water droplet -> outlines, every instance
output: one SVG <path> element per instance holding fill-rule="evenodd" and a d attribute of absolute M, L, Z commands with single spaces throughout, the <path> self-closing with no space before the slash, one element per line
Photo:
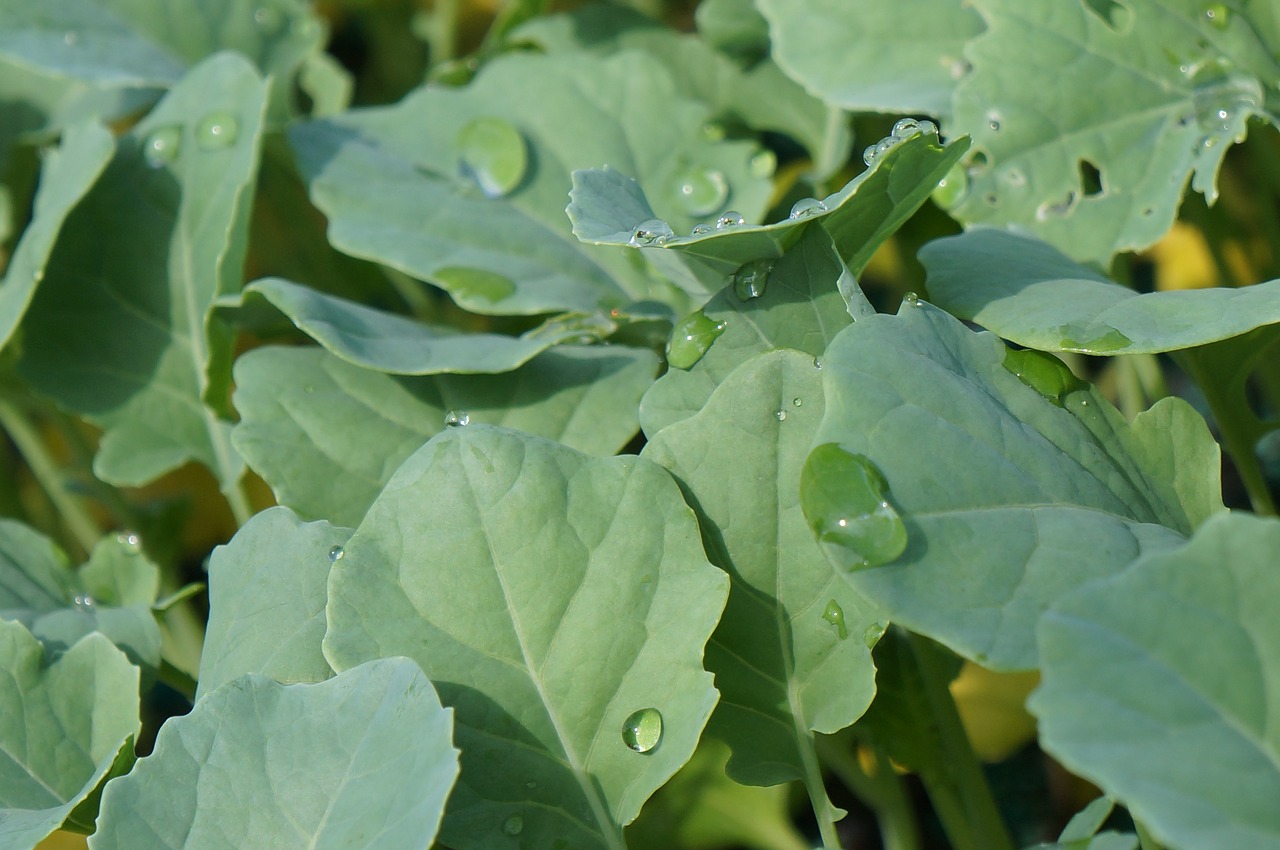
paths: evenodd
<path fill-rule="evenodd" d="M 76 593 L 72 599 L 73 604 L 76 608 L 85 609 L 91 609 L 97 606 L 96 600 L 90 595 L 85 593 Z"/>
<path fill-rule="evenodd" d="M 179 153 L 181 138 L 181 128 L 174 126 L 155 129 L 146 138 L 143 145 L 143 152 L 144 160 L 150 168 L 160 168 L 175 161 Z"/>
<path fill-rule="evenodd" d="M 863 156 L 864 163 L 869 167 L 873 165 L 876 160 L 878 151 L 877 146 L 873 144 L 868 146 L 864 149 Z"/>
<path fill-rule="evenodd" d="M 785 421 L 788 416 L 787 411 L 783 409 L 776 410 L 774 415 L 778 421 Z"/>
<path fill-rule="evenodd" d="M 1228 26 L 1230 13 L 1228 7 L 1223 3 L 1213 3 L 1206 7 L 1202 13 L 1206 21 L 1218 29 L 1224 29 Z"/>
<path fill-rule="evenodd" d="M 835 627 L 839 640 L 845 640 L 848 636 L 848 630 L 843 610 L 836 600 L 831 599 L 827 604 L 822 614 L 822 619 Z"/>
<path fill-rule="evenodd" d="M 201 149 L 210 150 L 225 148 L 235 143 L 238 133 L 238 120 L 231 112 L 219 111 L 205 116 L 199 123 L 196 129 L 196 139 Z"/>
<path fill-rule="evenodd" d="M 969 185 L 967 171 L 963 165 L 957 163 L 939 183 L 932 194 L 933 200 L 944 209 L 950 209 L 958 205 L 967 193 Z"/>
<path fill-rule="evenodd" d="M 141 537 L 135 532 L 126 530 L 117 534 L 116 539 L 117 543 L 130 554 L 137 554 L 141 552 L 142 546 Z"/>
<path fill-rule="evenodd" d="M 916 307 L 920 305 L 921 300 L 916 292 L 907 292 L 904 296 L 903 303 L 911 307 Z"/>
<path fill-rule="evenodd" d="M 769 275 L 776 261 L 770 258 L 760 258 L 743 264 L 732 274 L 732 282 L 735 295 L 742 301 L 748 301 L 759 297 L 765 293 L 767 286 Z"/>
<path fill-rule="evenodd" d="M 632 713 L 625 721 L 622 728 L 622 738 L 627 747 L 638 753 L 650 753 L 660 744 L 663 733 L 663 719 L 661 714 L 656 708 L 648 707 Z"/>
<path fill-rule="evenodd" d="M 792 405 L 798 408 L 803 405 L 803 401 L 800 397 L 796 397 L 792 399 Z"/>
<path fill-rule="evenodd" d="M 745 222 L 745 217 L 740 213 L 734 210 L 729 210 L 719 217 L 715 223 L 715 229 L 721 229 L 743 225 Z"/>
<path fill-rule="evenodd" d="M 262 32 L 269 34 L 273 34 L 279 31 L 283 23 L 284 17 L 280 10 L 272 7 L 263 6 L 256 9 L 254 13 L 254 19 L 255 23 Z"/>
<path fill-rule="evenodd" d="M 797 201 L 792 207 L 789 214 L 789 219 L 794 220 L 805 218 L 827 211 L 826 205 L 821 201 L 814 198 L 804 198 Z"/>
<path fill-rule="evenodd" d="M 1006 350 L 1003 366 L 1025 384 L 1038 392 L 1048 400 L 1057 406 L 1062 407 L 1064 397 L 1069 393 L 1082 388 L 1086 385 L 1071 372 L 1062 361 L 1050 354 L 1029 349 L 1021 350 Z"/>
<path fill-rule="evenodd" d="M 701 223 L 693 226 L 689 235 L 697 236 L 698 235 L 704 235 L 713 232 L 712 225 Z"/>
<path fill-rule="evenodd" d="M 467 412 L 460 410 L 449 410 L 444 417 L 444 426 L 447 428 L 453 428 L 467 426 L 470 422 L 470 417 Z"/>
<path fill-rule="evenodd" d="M 962 58 L 953 60 L 949 65 L 948 69 L 952 80 L 958 80 L 967 75 L 972 69 L 972 65 L 966 60 Z"/>
<path fill-rule="evenodd" d="M 813 365 L 816 370 L 821 370 L 823 367 L 823 360 L 819 357 L 815 356 L 813 360 Z"/>
<path fill-rule="evenodd" d="M 502 826 L 502 830 L 506 835 L 513 836 L 519 835 L 522 831 L 523 827 L 523 820 L 521 816 L 517 814 L 509 817 L 505 820 Z"/>
<path fill-rule="evenodd" d="M 834 442 L 818 446 L 810 453 L 802 469 L 800 491 L 802 508 L 809 525 L 830 560 L 842 568 L 852 570 L 881 565 L 895 560 L 906 549 L 907 539 L 905 525 L 888 500 L 888 485 L 881 472 L 868 458 L 847 451 Z"/>
<path fill-rule="evenodd" d="M 863 634 L 863 641 L 868 648 L 873 648 L 883 636 L 888 628 L 885 624 L 876 622 L 867 626 Z"/>
<path fill-rule="evenodd" d="M 891 132 L 891 138 L 902 140 L 908 139 L 921 134 L 930 135 L 936 135 L 937 127 L 932 121 L 909 118 L 904 118 L 895 123 Z"/>
<path fill-rule="evenodd" d="M 659 245 L 674 237 L 675 233 L 665 221 L 658 219 L 651 219 L 643 222 L 634 229 L 628 244 L 633 247 L 647 247 Z"/>
<path fill-rule="evenodd" d="M 997 116 L 993 114 L 989 116 L 988 125 L 991 131 L 995 132 L 999 132 L 1001 128 L 1001 123 Z"/>
<path fill-rule="evenodd" d="M 702 126 L 700 131 L 704 140 L 711 142 L 718 142 L 724 140 L 726 133 L 724 127 L 718 124 L 709 122 Z"/>
<path fill-rule="evenodd" d="M 494 117 L 482 117 L 470 121 L 459 130 L 454 141 L 459 159 L 459 167 L 463 176 L 474 182 L 485 196 L 493 199 L 505 197 L 519 185 L 527 169 L 528 157 L 525 141 L 519 130 L 506 120 Z"/>
<path fill-rule="evenodd" d="M 685 209 L 689 214 L 699 216 L 715 212 L 723 205 L 729 195 L 729 184 L 721 171 L 697 165 L 683 169 L 676 177 L 676 193 Z"/>
<path fill-rule="evenodd" d="M 685 318 L 674 327 L 667 348 L 668 363 L 675 368 L 688 369 L 698 362 L 714 342 L 725 330 L 727 323 L 709 318 L 699 310 Z"/>
<path fill-rule="evenodd" d="M 331 563 L 335 563 L 343 558 L 345 553 L 344 551 L 344 547 L 340 545 L 333 545 L 328 552 L 328 558 Z"/>
<path fill-rule="evenodd" d="M 774 175 L 777 165 L 777 156 L 772 150 L 765 149 L 754 155 L 748 163 L 749 173 L 758 178 L 767 178 Z"/>
<path fill-rule="evenodd" d="M 529 780 L 524 783 L 525 790 L 533 790 L 538 787 L 538 783 L 533 780 Z"/>

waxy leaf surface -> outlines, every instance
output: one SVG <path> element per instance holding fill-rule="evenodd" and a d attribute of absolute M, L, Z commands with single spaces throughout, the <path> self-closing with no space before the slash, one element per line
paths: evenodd
<path fill-rule="evenodd" d="M 1095 782 L 1126 805 L 1161 841 L 1188 850 L 1230 847 L 1280 848 L 1280 813 L 1272 803 L 1280 793 L 1280 719 L 1276 693 L 1280 685 L 1280 622 L 1273 616 L 1280 589 L 1274 554 L 1280 549 L 1280 522 L 1239 514 L 1221 515 L 1206 522 L 1189 542 L 1179 548 L 1146 556 L 1119 574 L 1094 582 L 1055 602 L 1039 624 L 1043 683 L 1029 703 L 1040 721 L 1043 746 L 1071 770 Z"/>
<path fill-rule="evenodd" d="M 547 440 L 485 425 L 467 425 L 438 435 L 403 463 L 371 508 L 330 575 L 326 655 L 337 670 L 371 658 L 405 653 L 419 662 L 456 715 L 456 740 L 462 752 L 462 772 L 442 828 L 442 842 L 457 848 L 498 848 L 562 840 L 580 848 L 622 848 L 622 826 L 634 819 L 644 801 L 690 757 L 717 697 L 702 665 L 703 649 L 725 603 L 728 578 L 706 561 L 694 515 L 666 470 L 640 457 L 593 458 Z M 623 728 L 635 720 L 638 732 L 629 742 Z"/>
<path fill-rule="evenodd" d="M 896 316 L 878 315 L 859 320 L 836 337 L 822 362 L 827 411 L 815 443 L 833 443 L 876 464 L 888 483 L 887 501 L 906 521 L 907 549 L 892 563 L 845 573 L 854 586 L 886 609 L 890 619 L 941 642 L 970 659 L 996 669 L 1032 668 L 1038 663 L 1033 629 L 1041 611 L 1055 598 L 1089 580 L 1114 573 L 1143 552 L 1172 547 L 1221 506 L 1218 448 L 1198 414 L 1181 399 L 1164 399 L 1129 425 L 1098 392 L 1071 378 L 1064 366 L 1048 364 L 1062 384 L 1049 387 L 1042 373 L 1026 370 L 1022 378 L 1005 365 L 1006 349 L 994 335 L 970 332 L 959 321 L 922 301 L 904 305 Z"/>
<path fill-rule="evenodd" d="M 457 772 L 457 753 L 451 743 L 451 712 L 441 706 L 432 686 L 413 662 L 402 658 L 372 661 L 317 684 L 282 685 L 255 673 L 230 681 L 201 699 L 187 716 L 169 719 L 161 729 L 152 754 L 137 763 L 131 773 L 110 783 L 104 793 L 98 830 L 89 840 L 91 850 L 175 850 L 179 848 L 308 847 L 332 850 L 417 850 L 431 843 Z"/>

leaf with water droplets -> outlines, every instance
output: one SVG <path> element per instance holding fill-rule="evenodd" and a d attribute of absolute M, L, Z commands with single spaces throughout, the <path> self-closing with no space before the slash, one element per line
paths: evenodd
<path fill-rule="evenodd" d="M 717 697 L 702 665 L 703 648 L 724 606 L 727 578 L 705 560 L 694 517 L 669 474 L 651 461 L 634 457 L 592 458 L 547 440 L 482 424 L 443 431 L 401 465 L 348 543 L 330 578 L 325 655 L 338 670 L 371 658 L 404 654 L 421 663 L 454 714 L 463 770 L 441 828 L 441 842 L 463 850 L 492 847 L 511 815 L 522 817 L 521 840 L 540 845 L 559 839 L 580 848 L 621 848 L 621 827 L 635 817 L 644 801 L 690 757 Z M 627 720 L 643 709 L 661 714 L 660 745 L 646 713 L 636 725 L 637 753 L 622 737 Z"/>
<path fill-rule="evenodd" d="M 1140 554 L 1173 546 L 1222 506 L 1219 484 L 1219 451 L 1201 417 L 1179 398 L 1164 399 L 1129 425 L 1097 391 L 1086 386 L 1068 390 L 1055 402 L 1005 368 L 1005 347 L 993 335 L 973 332 L 947 314 L 923 302 L 892 315 L 872 315 L 844 329 L 827 350 L 822 371 L 827 409 L 815 443 L 837 443 L 845 451 L 868 458 L 884 476 L 892 506 L 906 525 L 906 548 L 893 563 L 842 573 L 845 579 L 885 609 L 890 619 L 942 642 L 969 659 L 998 670 L 1036 667 L 1035 625 L 1040 611 L 1057 597 L 1094 578 L 1114 573 Z"/>

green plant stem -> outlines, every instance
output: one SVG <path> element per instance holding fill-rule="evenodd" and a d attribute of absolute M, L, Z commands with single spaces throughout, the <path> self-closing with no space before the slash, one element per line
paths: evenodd
<path fill-rule="evenodd" d="M 101 531 L 82 500 L 68 491 L 62 482 L 62 470 L 50 454 L 36 427 L 21 410 L 8 401 L 0 400 L 0 423 L 28 464 L 37 480 L 59 512 L 61 519 L 82 551 L 78 555 L 87 555 L 101 536 Z"/>
<path fill-rule="evenodd" d="M 1138 836 L 1141 850 L 1164 850 L 1163 846 L 1158 842 L 1155 839 L 1142 823 L 1135 821 L 1135 829 Z"/>
<path fill-rule="evenodd" d="M 900 777 L 888 759 L 879 748 L 869 743 L 865 745 L 875 758 L 874 772 L 866 772 L 851 748 L 852 744 L 846 740 L 818 737 L 818 752 L 824 766 L 837 776 L 855 795 L 874 811 L 879 825 L 884 850 L 921 850 L 921 840 L 915 814 Z"/>
<path fill-rule="evenodd" d="M 242 475 L 233 482 L 229 482 L 222 487 L 222 491 L 228 502 L 237 526 L 241 527 L 251 519 L 254 513 L 246 489 L 244 476 Z"/>

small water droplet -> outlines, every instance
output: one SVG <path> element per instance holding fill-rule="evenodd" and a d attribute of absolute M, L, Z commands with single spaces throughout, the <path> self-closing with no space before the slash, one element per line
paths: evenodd
<path fill-rule="evenodd" d="M 225 148 L 235 143 L 238 133 L 238 120 L 231 112 L 219 111 L 205 116 L 199 123 L 196 129 L 196 139 L 201 149 L 210 150 Z"/>
<path fill-rule="evenodd" d="M 991 131 L 995 132 L 999 132 L 1001 128 L 1001 122 L 997 117 L 991 116 L 988 121 L 988 125 Z"/>
<path fill-rule="evenodd" d="M 804 198 L 797 201 L 792 207 L 789 214 L 789 219 L 794 220 L 805 218 L 827 211 L 826 205 L 821 201 L 814 198 Z"/>
<path fill-rule="evenodd" d="M 141 552 L 142 546 L 141 536 L 135 532 L 126 530 L 117 534 L 116 539 L 117 543 L 130 554 L 137 554 Z"/>
<path fill-rule="evenodd" d="M 715 221 L 715 229 L 721 229 L 743 225 L 745 222 L 745 217 L 740 213 L 734 210 L 729 210 L 723 214 Z"/>
<path fill-rule="evenodd" d="M 689 234 L 695 236 L 700 235 L 704 235 L 713 232 L 713 228 L 710 224 L 700 223 L 701 224 L 694 225 Z"/>
<path fill-rule="evenodd" d="M 749 173 L 758 178 L 767 178 L 774 175 L 777 165 L 777 156 L 772 150 L 765 149 L 754 155 L 748 163 Z"/>
<path fill-rule="evenodd" d="M 967 193 L 969 185 L 967 171 L 963 165 L 957 163 L 939 183 L 932 194 L 933 200 L 944 209 L 950 209 L 958 205 Z"/>
<path fill-rule="evenodd" d="M 144 160 L 150 168 L 160 168 L 175 161 L 179 153 L 181 138 L 181 128 L 174 126 L 155 129 L 146 138 L 143 145 L 143 152 Z"/>
<path fill-rule="evenodd" d="M 507 818 L 502 825 L 502 830 L 506 835 L 513 836 L 519 835 L 523 829 L 523 820 L 520 815 L 516 814 Z"/>
<path fill-rule="evenodd" d="M 91 609 L 96 607 L 96 601 L 91 595 L 84 593 L 76 593 L 72 599 L 73 604 L 76 608 L 85 609 Z"/>
<path fill-rule="evenodd" d="M 813 360 L 813 365 L 816 370 L 821 370 L 823 367 L 823 361 L 820 357 L 815 356 Z"/>
<path fill-rule="evenodd" d="M 460 410 L 449 410 L 444 417 L 444 426 L 447 428 L 454 428 L 466 426 L 470 423 L 470 417 L 467 412 Z"/>
<path fill-rule="evenodd" d="M 743 264 L 732 274 L 732 282 L 735 295 L 742 301 L 748 301 L 759 297 L 766 292 L 769 275 L 773 268 L 776 261 L 770 258 L 760 258 Z"/>
<path fill-rule="evenodd" d="M 868 648 L 873 648 L 883 636 L 888 628 L 885 624 L 876 622 L 867 626 L 863 634 L 863 641 Z"/>
<path fill-rule="evenodd" d="M 709 122 L 702 126 L 700 131 L 704 140 L 711 142 L 718 142 L 724 140 L 726 133 L 723 126 L 715 123 Z"/>
<path fill-rule="evenodd" d="M 698 165 L 693 165 L 681 171 L 676 178 L 676 194 L 687 212 L 693 215 L 699 216 L 715 212 L 723 205 L 729 195 L 729 186 L 724 174 L 718 170 Z"/>
<path fill-rule="evenodd" d="M 267 6 L 261 6 L 256 9 L 254 13 L 254 19 L 255 23 L 262 32 L 269 34 L 273 34 L 279 31 L 283 23 L 284 17 L 280 10 Z"/>
<path fill-rule="evenodd" d="M 800 491 L 803 512 L 816 538 L 831 561 L 847 571 L 890 563 L 903 553 L 907 544 L 906 528 L 901 518 L 888 501 L 888 485 L 882 473 L 868 458 L 848 451 L 833 442 L 818 446 L 810 453 L 802 469 Z"/>
<path fill-rule="evenodd" d="M 667 348 L 668 363 L 675 368 L 688 369 L 698 362 L 714 342 L 725 330 L 727 323 L 709 318 L 699 310 L 685 318 L 674 327 Z"/>
<path fill-rule="evenodd" d="M 674 231 L 665 221 L 658 219 L 649 219 L 637 226 L 632 233 L 628 244 L 634 247 L 647 247 L 660 245 L 675 236 Z"/>
<path fill-rule="evenodd" d="M 800 397 L 796 397 L 792 399 L 792 405 L 798 408 L 803 405 L 803 401 Z"/>
<path fill-rule="evenodd" d="M 457 152 L 460 172 L 475 184 L 486 197 L 493 199 L 504 197 L 512 192 L 520 183 L 527 169 L 528 155 L 525 140 L 517 128 L 504 119 L 495 117 L 482 117 L 471 120 L 458 131 L 454 143 Z"/>
<path fill-rule="evenodd" d="M 844 641 L 848 636 L 848 630 L 843 609 L 833 598 L 827 604 L 822 614 L 822 619 L 829 623 L 836 629 L 838 638 Z"/>
<path fill-rule="evenodd" d="M 637 753 L 649 753 L 659 746 L 663 733 L 663 719 L 661 714 L 656 708 L 648 707 L 632 713 L 625 721 L 622 728 L 622 739 L 626 746 Z"/>
<path fill-rule="evenodd" d="M 1228 7 L 1223 3 L 1213 3 L 1204 8 L 1203 15 L 1205 20 L 1216 28 L 1220 29 L 1224 29 L 1228 26 L 1230 13 Z"/>
<path fill-rule="evenodd" d="M 340 545 L 333 545 L 328 552 L 328 558 L 331 563 L 335 563 L 343 558 L 345 553 L 344 551 L 344 547 Z"/>
<path fill-rule="evenodd" d="M 875 163 L 878 153 L 878 146 L 873 144 L 866 147 L 863 153 L 863 160 L 866 166 L 870 167 Z"/>
<path fill-rule="evenodd" d="M 785 421 L 788 416 L 787 411 L 783 409 L 776 410 L 774 415 L 778 421 Z"/>
<path fill-rule="evenodd" d="M 533 780 L 529 780 L 524 783 L 525 790 L 533 790 L 538 787 L 538 783 Z"/>
<path fill-rule="evenodd" d="M 907 292 L 904 296 L 903 301 L 907 306 L 916 307 L 920 305 L 920 299 L 917 293 L 913 292 Z"/>

